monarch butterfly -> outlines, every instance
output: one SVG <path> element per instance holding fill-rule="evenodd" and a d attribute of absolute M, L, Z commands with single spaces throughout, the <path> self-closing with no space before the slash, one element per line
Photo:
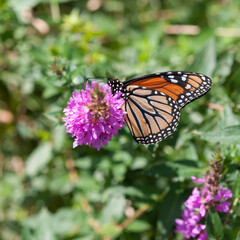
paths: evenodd
<path fill-rule="evenodd" d="M 175 71 L 171 71 L 167 72 L 161 72 L 147 75 L 135 78 L 122 82 L 117 79 L 108 78 L 107 82 L 111 89 L 113 94 L 121 92 L 125 102 L 121 108 L 128 113 L 125 116 L 125 121 L 132 135 L 137 142 L 141 144 L 154 144 L 164 139 L 175 131 L 179 121 L 180 115 L 180 110 L 187 104 L 206 94 L 211 89 L 212 82 L 210 78 L 202 74 L 189 72 Z"/>

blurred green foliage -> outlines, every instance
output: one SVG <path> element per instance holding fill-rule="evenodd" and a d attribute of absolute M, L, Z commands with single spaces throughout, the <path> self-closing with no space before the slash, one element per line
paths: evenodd
<path fill-rule="evenodd" d="M 199 177 L 209 169 L 207 165 L 217 151 L 224 157 L 223 176 L 223 185 L 229 187 L 234 194 L 232 212 L 218 239 L 239 239 L 240 223 L 240 213 L 239 198 L 240 190 L 239 163 L 240 141 L 240 43 L 240 24 L 239 11 L 240 5 L 238 0 L 201 0 L 196 1 L 184 0 L 169 1 L 157 0 L 122 1 L 112 0 L 84 0 L 80 1 L 60 0 L 5 0 L 0 3 L 0 193 L 0 239 L 88 240 L 99 239 L 180 239 L 182 235 L 174 233 L 175 218 L 180 217 L 182 205 L 194 187 L 190 180 L 191 175 Z M 213 88 L 207 95 L 183 109 L 178 130 L 166 140 L 154 146 L 142 146 L 135 143 L 126 127 L 110 142 L 108 147 L 102 147 L 100 152 L 86 146 L 82 146 L 72 149 L 73 140 L 66 133 L 61 119 L 63 115 L 62 111 L 73 91 L 84 87 L 84 77 L 109 76 L 123 79 L 166 70 L 186 70 L 199 72 L 209 75 L 213 80 Z M 212 215 L 219 223 L 220 219 Z M 224 214 L 219 216 L 224 220 Z"/>

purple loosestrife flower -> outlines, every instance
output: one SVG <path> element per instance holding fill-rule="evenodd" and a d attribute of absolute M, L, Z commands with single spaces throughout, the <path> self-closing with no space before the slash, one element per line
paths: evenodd
<path fill-rule="evenodd" d="M 224 201 L 230 198 L 232 198 L 232 194 L 230 190 L 228 189 L 223 189 L 221 185 L 217 193 L 218 194 L 214 196 L 214 200 L 219 203 L 216 206 L 216 211 L 223 212 L 229 212 L 229 207 L 231 204 L 230 202 Z"/>
<path fill-rule="evenodd" d="M 221 212 L 229 212 L 229 207 L 231 203 L 225 200 L 232 198 L 232 194 L 229 189 L 225 189 L 219 185 L 221 174 L 220 174 L 222 166 L 216 159 L 210 163 L 211 167 L 210 172 L 201 178 L 192 177 L 192 181 L 203 185 L 200 189 L 196 187 L 193 189 L 192 193 L 189 197 L 185 202 L 186 209 L 183 210 L 182 215 L 182 219 L 176 219 L 176 228 L 175 232 L 181 233 L 186 237 L 183 239 L 189 239 L 192 237 L 198 240 L 208 240 L 206 230 L 206 225 L 202 224 L 209 211 L 210 207 L 214 207 L 216 211 Z"/>
<path fill-rule="evenodd" d="M 74 148 L 78 146 L 83 144 L 91 146 L 99 150 L 102 144 L 107 147 L 109 141 L 111 141 L 113 135 L 117 135 L 119 130 L 124 126 L 124 115 L 126 114 L 121 108 L 124 102 L 124 98 L 120 98 L 121 93 L 117 93 L 113 96 L 110 88 L 107 84 L 99 85 L 95 82 L 92 82 L 91 87 L 87 82 L 86 86 L 86 90 L 81 90 L 77 92 L 73 92 L 73 97 L 70 98 L 70 102 L 68 102 L 68 106 L 63 111 L 66 117 L 62 119 L 65 123 L 67 133 L 71 133 L 73 138 L 75 138 L 73 145 Z"/>

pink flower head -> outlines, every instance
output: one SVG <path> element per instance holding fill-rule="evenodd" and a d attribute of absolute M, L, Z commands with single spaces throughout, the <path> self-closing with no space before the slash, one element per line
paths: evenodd
<path fill-rule="evenodd" d="M 95 82 L 92 82 L 91 87 L 87 82 L 86 86 L 86 90 L 81 90 L 77 92 L 73 92 L 73 96 L 70 98 L 70 102 L 68 102 L 68 106 L 63 111 L 66 117 L 62 119 L 65 123 L 67 133 L 71 133 L 73 138 L 75 138 L 73 145 L 74 148 L 78 146 L 83 144 L 94 147 L 99 151 L 102 143 L 106 147 L 111 139 L 112 139 L 112 135 L 117 135 L 119 130 L 124 126 L 124 115 L 126 114 L 121 108 L 124 102 L 124 98 L 120 98 L 121 93 L 117 93 L 113 96 L 110 88 L 107 84 L 99 85 Z"/>

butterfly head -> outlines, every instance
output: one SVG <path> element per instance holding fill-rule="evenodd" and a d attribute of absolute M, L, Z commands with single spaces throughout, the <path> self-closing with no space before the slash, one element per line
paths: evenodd
<path fill-rule="evenodd" d="M 118 92 L 123 92 L 124 88 L 124 86 L 122 82 L 120 80 L 116 79 L 108 78 L 107 84 L 111 87 L 112 93 L 113 95 Z"/>

